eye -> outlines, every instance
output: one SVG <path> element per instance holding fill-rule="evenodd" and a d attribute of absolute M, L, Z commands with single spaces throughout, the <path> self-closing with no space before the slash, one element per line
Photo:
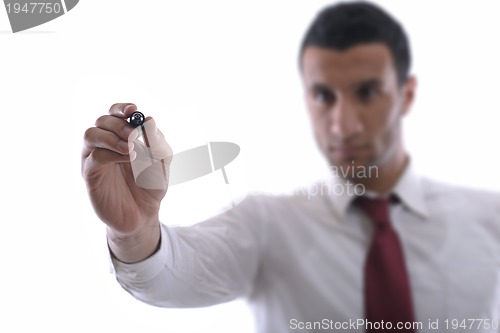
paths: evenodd
<path fill-rule="evenodd" d="M 369 101 L 371 99 L 376 96 L 377 92 L 377 90 L 375 86 L 371 85 L 363 85 L 358 88 L 357 93 L 358 98 L 362 101 L 365 102 Z"/>
<path fill-rule="evenodd" d="M 329 90 L 322 88 L 315 88 L 312 93 L 312 96 L 315 102 L 319 104 L 328 105 L 334 103 L 336 99 L 334 94 Z"/>

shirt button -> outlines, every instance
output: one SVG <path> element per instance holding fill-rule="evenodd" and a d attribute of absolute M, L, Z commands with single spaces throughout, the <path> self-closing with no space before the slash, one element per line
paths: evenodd
<path fill-rule="evenodd" d="M 129 272 L 128 271 L 127 276 L 131 278 L 136 278 L 137 276 L 137 272 Z"/>

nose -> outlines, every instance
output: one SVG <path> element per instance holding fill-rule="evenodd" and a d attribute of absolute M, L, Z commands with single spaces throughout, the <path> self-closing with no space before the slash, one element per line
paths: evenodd
<path fill-rule="evenodd" d="M 345 99 L 340 98 L 332 107 L 330 111 L 330 129 L 331 133 L 336 137 L 340 138 L 345 139 L 352 137 L 362 132 L 364 129 L 360 116 L 355 107 L 354 107 Z"/>

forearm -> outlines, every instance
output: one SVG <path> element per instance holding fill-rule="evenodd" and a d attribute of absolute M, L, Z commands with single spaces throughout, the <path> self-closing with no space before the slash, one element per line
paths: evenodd
<path fill-rule="evenodd" d="M 132 246 L 123 246 L 129 252 L 152 254 L 145 260 L 135 257 L 138 262 L 131 264 L 116 259 L 112 260 L 114 274 L 122 287 L 137 298 L 149 304 L 166 307 L 182 307 L 205 306 L 228 301 L 249 293 L 252 289 L 264 245 L 262 235 L 265 234 L 262 223 L 264 219 L 259 216 L 255 205 L 250 202 L 243 203 L 221 215 L 213 217 L 206 221 L 190 227 L 168 227 L 162 224 L 158 230 L 161 235 L 151 238 L 154 245 L 159 240 L 158 248 L 150 248 L 146 251 L 139 250 L 129 251 L 135 245 L 151 243 L 132 242 Z M 118 258 L 124 260 L 125 256 L 116 249 Z"/>
<path fill-rule="evenodd" d="M 157 251 L 160 241 L 160 224 L 157 217 L 149 223 L 146 223 L 138 230 L 131 234 L 121 234 L 108 227 L 107 230 L 107 235 L 108 245 L 112 254 L 120 261 L 126 263 L 135 263 L 148 258 Z"/>
<path fill-rule="evenodd" d="M 229 301 L 244 294 L 249 291 L 256 264 L 252 265 L 252 259 L 238 260 L 232 250 L 227 247 L 227 243 L 221 239 L 221 233 L 225 234 L 224 227 L 214 231 L 209 228 L 169 228 L 163 225 L 161 229 L 160 246 L 157 252 L 147 259 L 134 264 L 123 264 L 114 259 L 114 268 L 117 279 L 121 286 L 136 298 L 148 304 L 164 307 L 192 307 L 207 306 Z M 249 254 L 244 257 L 253 257 Z"/>
<path fill-rule="evenodd" d="M 112 270 L 121 286 L 136 298 L 148 304 L 164 307 L 191 307 L 208 306 L 229 301 L 249 293 L 252 287 L 252 282 L 258 268 L 258 246 L 254 243 L 255 239 L 241 235 L 231 242 L 226 226 L 207 226 L 205 222 L 202 226 L 169 228 L 163 225 L 161 227 L 160 245 L 155 253 L 145 260 L 130 264 L 124 263 L 116 259 L 112 259 Z"/>

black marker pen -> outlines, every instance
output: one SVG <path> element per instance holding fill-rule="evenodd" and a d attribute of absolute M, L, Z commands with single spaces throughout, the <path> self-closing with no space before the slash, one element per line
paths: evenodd
<path fill-rule="evenodd" d="M 129 123 L 134 127 L 140 127 L 140 129 L 138 129 L 139 133 L 139 137 L 143 136 L 144 140 L 144 144 L 145 144 L 147 148 L 151 148 L 150 147 L 146 132 L 143 125 L 145 121 L 145 117 L 143 113 L 138 111 L 134 111 L 131 115 L 128 120 Z M 152 163 L 153 161 L 153 157 L 149 149 L 147 149 L 147 150 Z"/>
<path fill-rule="evenodd" d="M 142 126 L 144 123 L 145 122 L 145 118 L 144 114 L 138 111 L 134 112 L 133 112 L 129 118 L 129 123 L 134 127 Z"/>
<path fill-rule="evenodd" d="M 151 149 L 147 135 L 144 126 L 145 118 L 146 118 L 142 112 L 136 111 L 134 112 L 133 112 L 129 118 L 129 123 L 134 127 L 139 127 L 140 125 L 139 135 L 138 137 L 142 136 L 144 140 L 144 144 L 146 145 L 146 149 L 148 152 L 149 157 L 152 165 L 155 163 L 155 159 L 152 154 Z M 166 180 L 166 172 L 164 163 L 164 159 L 160 160 L 162 166 L 164 179 L 165 178 Z"/>

